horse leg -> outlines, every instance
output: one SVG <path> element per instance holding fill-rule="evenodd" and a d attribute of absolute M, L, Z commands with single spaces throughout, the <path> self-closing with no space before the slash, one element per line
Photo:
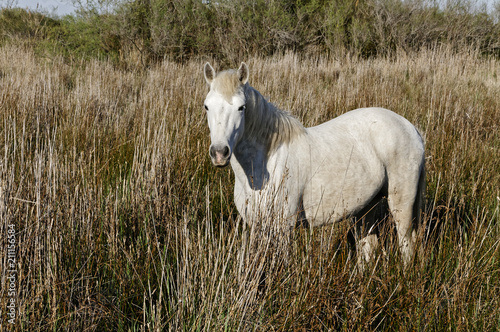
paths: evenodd
<path fill-rule="evenodd" d="M 251 255 L 255 261 L 257 288 L 257 293 L 261 295 L 265 294 L 268 288 L 269 280 L 274 274 L 269 272 L 279 268 L 283 264 L 288 264 L 289 245 L 299 213 L 298 208 L 301 204 L 299 195 L 294 196 L 283 190 L 275 191 L 267 191 L 260 190 L 244 201 L 254 203 L 244 206 L 245 216 L 246 220 L 250 220 L 249 225 L 249 236 L 251 243 Z"/>
<path fill-rule="evenodd" d="M 374 257 L 375 252 L 379 245 L 378 236 L 375 234 L 371 234 L 366 236 L 359 240 L 358 245 L 358 253 L 357 264 L 359 271 L 364 271 L 365 265 L 372 261 Z"/>
<path fill-rule="evenodd" d="M 415 209 L 415 204 L 418 204 L 418 197 L 420 188 L 419 183 L 421 174 L 419 173 L 415 175 L 413 180 L 409 179 L 395 183 L 389 184 L 388 202 L 390 210 L 396 225 L 399 246 L 405 267 L 407 266 L 411 260 L 414 252 L 414 244 L 415 238 L 413 230 L 413 225 L 414 219 L 418 216 L 414 215 Z"/>
<path fill-rule="evenodd" d="M 376 218 L 381 217 L 380 212 L 382 201 L 382 193 L 379 193 L 367 207 L 357 214 L 357 222 L 356 229 L 361 238 L 357 242 L 356 246 L 357 250 L 357 264 L 359 271 L 363 271 L 366 264 L 373 260 L 375 253 L 379 246 L 379 242 L 377 233 L 378 231 L 378 223 L 381 221 Z"/>

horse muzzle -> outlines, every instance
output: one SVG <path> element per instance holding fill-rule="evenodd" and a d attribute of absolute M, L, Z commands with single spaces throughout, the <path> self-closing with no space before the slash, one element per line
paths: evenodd
<path fill-rule="evenodd" d="M 231 157 L 231 152 L 229 146 L 225 145 L 212 145 L 209 150 L 209 153 L 213 164 L 217 167 L 224 167 L 228 165 Z"/>

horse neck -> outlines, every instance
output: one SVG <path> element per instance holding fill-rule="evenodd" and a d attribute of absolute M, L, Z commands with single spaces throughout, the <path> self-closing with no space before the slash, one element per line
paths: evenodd
<path fill-rule="evenodd" d="M 270 103 L 255 89 L 247 84 L 245 92 L 247 99 L 247 108 L 245 118 L 245 133 L 243 139 L 254 141 L 256 145 L 260 145 L 266 150 L 266 154 L 270 154 L 280 145 L 288 143 L 301 134 L 305 133 L 304 127 L 298 120 L 288 113 L 279 109 L 271 103 Z"/>

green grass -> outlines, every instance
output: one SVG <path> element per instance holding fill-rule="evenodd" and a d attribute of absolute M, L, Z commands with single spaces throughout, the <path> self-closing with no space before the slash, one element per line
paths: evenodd
<path fill-rule="evenodd" d="M 146 331 L 237 330 L 277 331 L 452 330 L 500 330 L 500 227 L 499 218 L 500 88 L 498 60 L 485 58 L 473 51 L 458 53 L 445 49 L 425 50 L 409 55 L 403 52 L 391 59 L 379 58 L 365 60 L 350 56 L 306 58 L 292 53 L 276 57 L 244 59 L 251 69 L 250 83 L 278 106 L 288 109 L 310 127 L 359 106 L 383 106 L 405 116 L 420 129 L 426 140 L 427 185 L 425 215 L 415 259 L 409 268 L 404 270 L 390 230 L 376 259 L 363 273 L 356 273 L 356 257 L 347 240 L 348 223 L 308 230 L 297 229 L 289 241 L 278 233 L 279 226 L 266 219 L 261 227 L 245 227 L 237 214 L 232 201 L 232 170 L 212 168 L 208 157 L 209 135 L 202 106 L 207 89 L 202 73 L 203 61 L 189 61 L 181 65 L 166 60 L 145 70 L 116 68 L 110 62 L 91 60 L 72 67 L 59 58 L 41 59 L 24 47 L 4 46 L 0 49 L 0 257 L 5 265 L 7 224 L 15 224 L 17 244 L 17 316 L 15 326 L 9 326 L 5 312 L 9 297 L 2 286 L 0 301 L 2 327 L 18 330 Z M 259 291 L 258 284 L 263 270 L 266 276 L 266 288 Z"/>

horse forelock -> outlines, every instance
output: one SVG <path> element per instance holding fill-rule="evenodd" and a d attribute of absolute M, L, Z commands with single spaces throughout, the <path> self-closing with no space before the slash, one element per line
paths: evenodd
<path fill-rule="evenodd" d="M 223 96 L 223 97 L 228 103 L 232 103 L 232 98 L 238 91 L 243 86 L 239 80 L 238 76 L 237 71 L 233 70 L 225 70 L 227 71 L 220 72 L 215 78 L 212 83 L 212 89 Z"/>

